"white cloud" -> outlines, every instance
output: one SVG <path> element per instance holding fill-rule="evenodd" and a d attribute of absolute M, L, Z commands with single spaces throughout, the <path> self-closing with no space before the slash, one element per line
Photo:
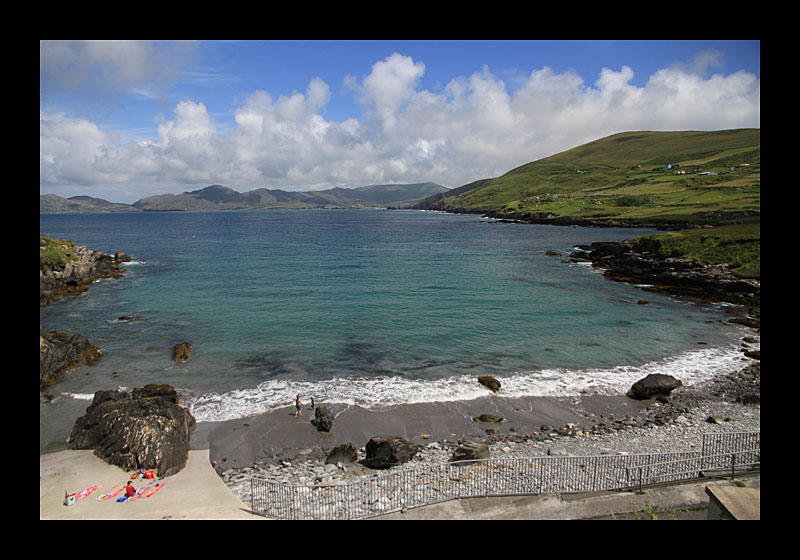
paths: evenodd
<path fill-rule="evenodd" d="M 40 114 L 40 181 L 48 183 L 71 183 L 91 185 L 104 180 L 114 180 L 96 169 L 94 163 L 107 157 L 107 148 L 118 143 L 115 135 L 101 131 L 94 123 L 80 119 L 66 119 L 58 115 L 48 116 Z"/>
<path fill-rule="evenodd" d="M 415 94 L 415 87 L 423 75 L 426 66 L 421 62 L 414 63 L 412 59 L 395 53 L 373 66 L 371 74 L 364 79 L 361 86 L 362 94 L 362 101 L 369 112 L 374 112 L 380 123 L 381 128 L 384 133 L 392 133 L 404 106 Z"/>
<path fill-rule="evenodd" d="M 156 43 L 148 41 L 76 41 L 40 41 L 40 84 L 43 91 L 50 95 L 57 91 L 80 91 L 87 95 L 107 98 L 117 96 L 128 90 L 147 97 L 160 97 L 164 90 L 178 75 L 180 67 L 192 56 L 193 44 L 189 42 Z"/>
<path fill-rule="evenodd" d="M 361 119 L 350 118 L 342 122 L 328 121 L 322 115 L 331 95 L 330 86 L 318 77 L 311 80 L 305 92 L 274 98 L 265 91 L 254 91 L 233 113 L 236 125 L 222 133 L 215 126 L 203 102 L 183 101 L 174 106 L 171 120 L 161 119 L 156 140 L 128 144 L 86 120 L 40 117 L 40 179 L 42 192 L 54 192 L 57 185 L 141 185 L 141 196 L 219 183 L 243 190 L 260 187 L 308 190 L 336 186 L 359 186 L 373 183 L 431 181 L 457 187 L 477 179 L 500 175 L 515 167 L 601 137 L 626 130 L 704 130 L 760 126 L 760 80 L 743 70 L 730 75 L 702 76 L 717 60 L 711 53 L 697 60 L 693 67 L 670 67 L 654 73 L 643 88 L 632 84 L 633 70 L 625 65 L 619 70 L 604 68 L 590 85 L 572 70 L 558 74 L 546 67 L 532 71 L 526 82 L 513 91 L 486 68 L 469 76 L 455 78 L 437 93 L 418 88 L 425 69 L 424 63 L 396 53 L 375 64 L 364 79 L 348 78 L 347 83 L 357 93 L 366 113 Z"/>

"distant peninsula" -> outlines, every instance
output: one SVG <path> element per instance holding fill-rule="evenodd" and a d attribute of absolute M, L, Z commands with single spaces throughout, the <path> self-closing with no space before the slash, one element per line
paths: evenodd
<path fill-rule="evenodd" d="M 172 211 L 241 210 L 292 208 L 358 208 L 400 206 L 408 205 L 430 196 L 447 192 L 447 187 L 428 182 L 426 183 L 371 185 L 357 188 L 336 188 L 319 191 L 289 191 L 261 188 L 242 193 L 221 185 L 213 185 L 194 191 L 187 191 L 180 194 L 164 194 L 143 198 L 132 204 L 113 203 L 106 200 L 89 196 L 77 196 L 66 198 L 52 194 L 40 195 L 40 213 L 86 213 L 109 212 Z"/>

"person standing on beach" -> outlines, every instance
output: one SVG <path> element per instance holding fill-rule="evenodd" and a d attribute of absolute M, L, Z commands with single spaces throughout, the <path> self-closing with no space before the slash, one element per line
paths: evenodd
<path fill-rule="evenodd" d="M 301 402 L 299 393 L 296 397 L 296 402 L 295 404 L 296 408 L 295 417 L 299 416 L 297 415 L 302 415 L 301 408 L 303 403 Z"/>

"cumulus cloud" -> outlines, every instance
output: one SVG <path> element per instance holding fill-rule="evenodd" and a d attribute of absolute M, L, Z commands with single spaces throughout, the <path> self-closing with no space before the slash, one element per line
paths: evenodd
<path fill-rule="evenodd" d="M 90 185 L 103 180 L 113 180 L 94 169 L 95 163 L 106 158 L 108 147 L 116 145 L 118 140 L 113 134 L 104 132 L 91 122 L 80 119 L 65 119 L 58 116 L 40 116 L 40 181 L 53 184 L 64 183 L 86 184 Z"/>
<path fill-rule="evenodd" d="M 414 63 L 412 59 L 395 53 L 373 66 L 371 74 L 365 78 L 360 88 L 362 92 L 362 102 L 368 111 L 368 115 L 372 114 L 379 121 L 382 132 L 391 134 L 394 130 L 403 108 L 416 94 L 415 87 L 423 75 L 426 66 L 421 62 Z"/>
<path fill-rule="evenodd" d="M 377 183 L 431 181 L 454 187 L 479 179 L 499 175 L 515 167 L 601 137 L 626 130 L 703 130 L 760 126 L 760 79 L 744 70 L 730 75 L 705 76 L 695 68 L 712 69 L 715 59 L 710 53 L 694 67 L 669 67 L 654 73 L 643 87 L 632 84 L 634 73 L 630 67 L 604 68 L 590 84 L 573 71 L 558 73 L 546 67 L 532 71 L 524 83 L 512 90 L 485 67 L 469 76 L 457 77 L 436 93 L 419 88 L 426 65 L 398 53 L 374 64 L 370 74 L 360 79 L 349 77 L 347 83 L 364 107 L 363 117 L 336 122 L 321 116 L 331 97 L 330 85 L 319 78 L 311 79 L 305 92 L 275 98 L 266 91 L 254 91 L 233 111 L 235 126 L 223 132 L 217 129 L 202 101 L 182 101 L 173 108 L 171 119 L 158 123 L 158 138 L 129 144 L 85 120 L 40 115 L 40 175 L 42 187 L 62 185 L 151 185 L 150 194 L 168 191 L 167 185 L 205 186 L 216 182 L 244 190 L 261 187 L 310 190 L 338 186 L 351 187 Z"/>

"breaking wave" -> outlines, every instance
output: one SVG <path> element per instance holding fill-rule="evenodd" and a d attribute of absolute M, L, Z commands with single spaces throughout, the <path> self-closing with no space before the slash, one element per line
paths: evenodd
<path fill-rule="evenodd" d="M 312 395 L 317 403 L 339 403 L 372 408 L 427 402 L 439 402 L 472 400 L 487 395 L 487 389 L 477 383 L 475 375 L 459 375 L 435 380 L 410 379 L 399 376 L 333 378 L 319 381 L 291 380 L 269 380 L 254 388 L 196 395 L 183 394 L 181 400 L 199 422 L 224 421 L 261 414 L 280 408 L 293 406 L 297 393 L 306 402 Z M 565 397 L 583 394 L 598 394 L 607 395 L 624 394 L 634 382 L 649 374 L 661 373 L 674 376 L 687 386 L 699 384 L 720 375 L 740 369 L 750 362 L 735 345 L 725 347 L 701 349 L 637 366 L 619 366 L 611 368 L 571 370 L 567 369 L 546 369 L 535 371 L 523 371 L 505 376 L 496 375 L 502 385 L 498 395 L 504 397 Z"/>

